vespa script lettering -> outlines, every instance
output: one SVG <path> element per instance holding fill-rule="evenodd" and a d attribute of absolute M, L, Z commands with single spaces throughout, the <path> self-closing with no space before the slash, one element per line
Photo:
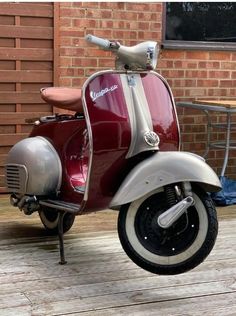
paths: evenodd
<path fill-rule="evenodd" d="M 116 85 L 114 85 L 109 88 L 102 89 L 101 91 L 97 92 L 92 91 L 90 92 L 90 96 L 92 99 L 92 101 L 94 101 L 100 97 L 104 96 L 106 93 L 111 92 L 117 89 L 119 87 Z"/>

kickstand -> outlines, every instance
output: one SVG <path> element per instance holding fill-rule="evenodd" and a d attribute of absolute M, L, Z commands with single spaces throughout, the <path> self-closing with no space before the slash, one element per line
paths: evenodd
<path fill-rule="evenodd" d="M 64 215 L 67 213 L 63 212 L 59 212 L 58 229 L 59 244 L 60 250 L 60 260 L 59 264 L 63 265 L 67 263 L 67 261 L 65 259 L 64 251 L 64 247 L 63 230 L 63 223 Z"/>

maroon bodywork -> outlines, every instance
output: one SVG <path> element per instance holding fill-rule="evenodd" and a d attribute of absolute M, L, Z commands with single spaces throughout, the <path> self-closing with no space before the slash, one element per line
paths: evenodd
<path fill-rule="evenodd" d="M 131 142 L 131 129 L 129 116 L 119 73 L 115 72 L 104 73 L 106 72 L 95 75 L 89 80 L 85 86 L 84 95 L 86 102 L 85 108 L 86 119 L 81 119 L 73 118 L 46 123 L 36 126 L 30 136 L 43 136 L 48 138 L 56 149 L 61 159 L 63 172 L 62 184 L 59 198 L 64 201 L 81 204 L 83 200 L 85 184 L 86 180 L 89 181 L 88 198 L 82 212 L 88 212 L 103 209 L 108 207 L 111 200 L 125 177 L 136 164 L 140 161 L 141 157 L 133 157 L 126 160 L 126 156 Z M 160 150 L 165 151 L 174 151 L 179 150 L 179 136 L 178 123 L 174 106 L 169 89 L 166 85 L 162 78 L 153 73 L 141 73 L 142 82 L 153 123 L 153 130 L 160 136 Z M 92 166 L 88 174 L 89 160 Z M 106 92 L 105 89 L 113 87 L 113 90 Z M 91 147 L 92 149 L 92 155 L 88 154 Z M 90 145 L 88 140 L 89 131 L 90 135 Z M 105 93 L 101 93 L 102 89 Z"/>

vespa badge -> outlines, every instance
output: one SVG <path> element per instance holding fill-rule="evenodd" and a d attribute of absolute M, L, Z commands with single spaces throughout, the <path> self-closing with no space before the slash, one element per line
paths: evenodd
<path fill-rule="evenodd" d="M 144 139 L 146 143 L 150 146 L 155 147 L 153 146 L 158 146 L 160 142 L 160 139 L 158 135 L 153 131 L 148 131 L 144 133 Z"/>

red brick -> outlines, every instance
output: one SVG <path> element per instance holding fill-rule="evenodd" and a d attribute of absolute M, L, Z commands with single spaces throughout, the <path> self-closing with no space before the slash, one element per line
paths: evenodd
<path fill-rule="evenodd" d="M 126 5 L 126 10 L 131 11 L 140 11 L 145 12 L 152 11 L 153 9 L 153 7 L 152 9 L 149 3 L 143 3 L 139 2 L 141 3 L 133 2 L 131 3 L 127 2 Z M 159 4 L 158 6 L 160 6 Z"/>
<path fill-rule="evenodd" d="M 231 59 L 232 61 L 236 61 L 236 52 L 231 52 Z"/>
<path fill-rule="evenodd" d="M 60 21 L 60 26 L 63 27 L 71 27 L 72 25 L 72 19 L 70 18 L 61 18 Z"/>
<path fill-rule="evenodd" d="M 137 21 L 138 19 L 138 14 L 136 12 L 120 11 L 115 11 L 113 15 L 113 19 L 120 20 L 126 20 Z"/>
<path fill-rule="evenodd" d="M 219 78 L 221 79 L 230 78 L 230 72 L 228 71 L 223 71 L 220 70 L 216 71 L 209 71 L 209 77 L 212 78 Z"/>
<path fill-rule="evenodd" d="M 85 81 L 85 78 L 72 78 L 71 84 L 72 82 L 72 87 L 77 88 L 81 88 L 83 85 Z"/>
<path fill-rule="evenodd" d="M 99 27 L 102 28 L 109 28 L 113 29 L 114 27 L 114 22 L 111 20 L 101 20 L 100 23 Z"/>
<path fill-rule="evenodd" d="M 79 37 L 84 37 L 86 33 L 85 33 L 83 29 L 83 31 L 76 29 L 72 29 L 64 28 L 66 29 L 61 29 L 60 32 L 60 36 L 74 37 L 78 38 Z"/>
<path fill-rule="evenodd" d="M 79 58 L 73 58 L 72 61 L 72 66 L 83 67 L 97 67 L 98 63 L 98 60 L 96 59 L 88 58 L 84 57 L 86 58 L 77 57 Z"/>
<path fill-rule="evenodd" d="M 63 46 L 60 50 L 60 55 L 63 56 L 79 56 L 84 55 L 84 50 L 83 48 L 69 47 L 64 47 L 63 49 Z"/>
<path fill-rule="evenodd" d="M 81 7 L 81 6 L 85 8 L 98 8 L 99 6 L 99 2 L 73 2 L 73 6 Z"/>
<path fill-rule="evenodd" d="M 222 69 L 235 70 L 236 70 L 236 62 L 221 62 L 221 65 Z"/>
<path fill-rule="evenodd" d="M 203 70 L 186 70 L 185 75 L 187 76 L 185 77 L 192 78 L 207 78 L 208 74 L 207 75 L 207 71 Z"/>
<path fill-rule="evenodd" d="M 126 22 L 125 21 L 113 20 L 113 29 L 124 29 L 126 24 L 125 25 Z"/>
<path fill-rule="evenodd" d="M 100 8 L 103 9 L 109 9 L 124 10 L 125 8 L 125 3 L 123 2 L 112 2 L 109 1 L 105 2 L 100 2 Z"/>
<path fill-rule="evenodd" d="M 99 67 L 103 68 L 101 69 L 108 68 L 114 68 L 115 66 L 115 59 L 100 59 L 99 62 Z"/>
<path fill-rule="evenodd" d="M 232 80 L 220 80 L 219 83 L 219 87 L 227 88 L 231 88 L 235 87 L 236 89 L 236 82 Z"/>
<path fill-rule="evenodd" d="M 221 97 L 221 96 L 226 97 L 227 95 L 227 91 L 226 89 L 222 89 L 216 88 L 218 89 L 208 89 L 208 96 L 213 96 L 218 97 L 216 96 Z"/>
<path fill-rule="evenodd" d="M 90 19 L 84 18 L 86 19 L 73 19 L 72 24 L 73 27 L 83 28 L 87 28 L 87 27 L 95 29 L 96 28 L 99 26 L 99 21 L 95 19 Z"/>
<path fill-rule="evenodd" d="M 231 77 L 232 79 L 236 79 L 236 71 L 232 71 L 231 73 Z"/>
<path fill-rule="evenodd" d="M 162 58 L 171 59 L 181 59 L 185 58 L 185 53 L 184 51 L 168 50 L 163 50 L 162 53 Z"/>
<path fill-rule="evenodd" d="M 87 10 L 80 8 L 82 9 L 77 9 L 73 7 L 68 7 L 70 8 L 61 8 L 60 10 L 60 14 L 61 18 L 64 17 L 70 17 L 81 18 L 85 17 L 86 11 Z"/>
<path fill-rule="evenodd" d="M 219 69 L 220 67 L 220 63 L 219 61 L 215 62 L 203 61 L 199 61 L 198 66 L 200 68 L 215 69 Z"/>
<path fill-rule="evenodd" d="M 138 14 L 138 21 L 142 20 L 143 21 L 153 21 L 155 22 L 160 21 L 161 24 L 161 19 L 162 17 L 160 13 L 154 12 L 141 12 L 139 13 Z"/>
<path fill-rule="evenodd" d="M 60 86 L 71 87 L 72 85 L 72 79 L 70 78 L 60 77 L 59 80 L 59 84 Z"/>
<path fill-rule="evenodd" d="M 197 81 L 197 86 L 200 87 L 217 87 L 219 85 L 219 81 L 217 80 L 204 80 L 200 79 L 198 80 Z"/>
<path fill-rule="evenodd" d="M 206 89 L 194 88 L 192 89 L 186 89 L 185 92 L 185 96 L 189 96 L 188 97 L 190 96 L 197 99 L 197 98 L 202 97 L 207 95 Z"/>
<path fill-rule="evenodd" d="M 218 51 L 220 52 L 212 51 L 209 54 L 209 59 L 211 60 L 215 60 L 219 61 L 220 59 L 220 61 L 225 60 L 230 60 L 231 58 L 231 53 L 229 52 L 224 52 Z"/>
<path fill-rule="evenodd" d="M 112 39 L 112 30 L 110 29 L 96 29 L 94 32 L 94 29 L 87 28 L 86 33 L 87 34 L 94 34 L 96 36 L 103 38 Z"/>
<path fill-rule="evenodd" d="M 209 52 L 201 51 L 187 51 L 186 54 L 186 58 L 189 59 L 207 60 L 209 59 Z"/>

